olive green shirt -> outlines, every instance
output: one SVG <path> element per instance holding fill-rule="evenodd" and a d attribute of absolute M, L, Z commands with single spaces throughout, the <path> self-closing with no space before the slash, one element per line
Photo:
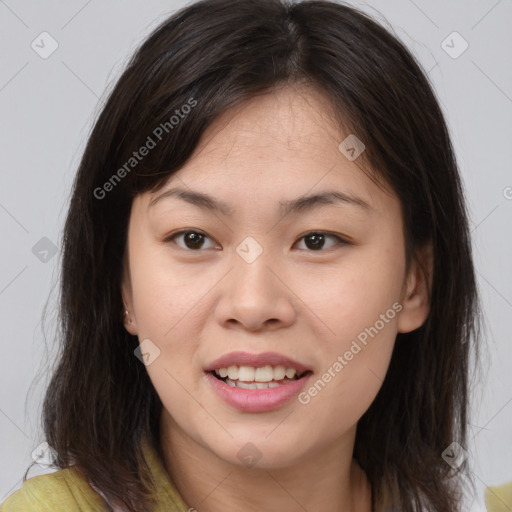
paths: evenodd
<path fill-rule="evenodd" d="M 512 482 L 511 482 L 497 486 L 490 486 L 486 488 L 485 497 L 485 503 L 488 512 L 512 512 Z"/>
<path fill-rule="evenodd" d="M 0 506 L 0 512 L 100 512 L 113 510 L 116 512 L 120 509 L 110 507 L 100 493 L 95 490 L 84 476 L 71 467 L 48 474 L 36 476 L 28 479 L 23 483 L 22 487 L 10 495 Z M 169 476 L 153 449 L 145 445 L 144 454 L 152 473 L 158 493 L 155 502 L 154 512 L 189 512 L 188 507 L 172 484 Z"/>

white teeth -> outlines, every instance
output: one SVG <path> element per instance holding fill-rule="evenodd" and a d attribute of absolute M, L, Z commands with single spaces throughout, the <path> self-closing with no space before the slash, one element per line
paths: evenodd
<path fill-rule="evenodd" d="M 232 380 L 236 380 L 238 377 L 238 373 L 239 369 L 238 366 L 229 366 L 227 369 L 228 377 Z"/>
<path fill-rule="evenodd" d="M 296 372 L 296 370 L 292 368 L 287 368 L 285 374 L 289 379 L 291 379 L 295 376 Z"/>
<path fill-rule="evenodd" d="M 242 381 L 246 383 L 256 382 L 261 383 L 267 383 L 273 381 L 280 381 L 286 378 L 292 379 L 296 376 L 297 372 L 294 368 L 285 368 L 284 366 L 280 365 L 273 367 L 269 365 L 257 368 L 249 366 L 242 366 L 230 365 L 232 366 L 216 369 L 214 372 L 222 378 L 228 377 L 231 381 Z"/>
<path fill-rule="evenodd" d="M 236 386 L 243 389 L 257 389 L 257 384 L 254 382 L 245 382 L 238 380 L 240 381 L 236 381 Z"/>
<path fill-rule="evenodd" d="M 255 379 L 255 370 L 253 367 L 245 366 L 240 366 L 238 372 L 238 381 L 253 382 Z"/>
<path fill-rule="evenodd" d="M 279 366 L 281 365 L 274 367 L 274 375 L 273 380 L 277 380 L 276 381 L 284 379 L 286 374 L 286 368 L 283 366 Z"/>
<path fill-rule="evenodd" d="M 254 379 L 260 382 L 269 382 L 273 380 L 274 375 L 273 368 L 269 365 L 259 368 L 256 369 Z"/>
<path fill-rule="evenodd" d="M 273 388 L 281 386 L 294 381 L 290 379 L 284 379 L 281 383 L 273 381 L 265 383 L 255 382 L 244 382 L 237 380 L 234 381 L 229 378 L 225 379 L 225 383 L 232 387 L 234 387 L 253 390 L 258 389 L 262 389 Z"/>

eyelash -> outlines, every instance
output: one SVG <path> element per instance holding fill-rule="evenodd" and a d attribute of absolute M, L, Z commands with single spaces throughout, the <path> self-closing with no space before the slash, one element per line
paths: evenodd
<path fill-rule="evenodd" d="M 328 237 L 334 238 L 338 240 L 338 245 L 345 246 L 350 244 L 350 242 L 343 238 L 337 235 L 322 231 L 311 231 L 301 236 L 298 240 L 301 240 L 309 236 L 314 235 L 324 235 Z M 174 233 L 165 238 L 164 241 L 165 243 L 172 242 L 178 237 L 185 234 L 189 233 L 193 233 L 202 235 L 207 238 L 210 238 L 203 232 L 198 230 L 190 229 L 186 229 Z M 335 246 L 325 249 L 314 250 L 306 249 L 301 249 L 311 253 L 320 252 L 325 252 L 327 250 L 335 248 Z M 195 250 L 188 248 L 179 246 L 179 248 L 189 252 L 201 252 L 202 248 Z"/>

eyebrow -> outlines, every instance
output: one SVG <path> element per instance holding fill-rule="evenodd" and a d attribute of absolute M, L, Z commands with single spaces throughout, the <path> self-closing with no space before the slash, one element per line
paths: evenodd
<path fill-rule="evenodd" d="M 279 211 L 284 216 L 290 213 L 304 213 L 322 205 L 336 205 L 343 204 L 355 206 L 369 213 L 376 210 L 362 199 L 344 192 L 332 190 L 328 190 L 319 193 L 302 196 L 296 199 L 280 201 L 280 206 Z M 177 188 L 173 188 L 159 195 L 151 200 L 148 209 L 165 198 L 169 198 L 174 197 L 183 200 L 200 208 L 209 211 L 217 212 L 227 216 L 233 216 L 235 212 L 229 205 L 205 193 Z"/>

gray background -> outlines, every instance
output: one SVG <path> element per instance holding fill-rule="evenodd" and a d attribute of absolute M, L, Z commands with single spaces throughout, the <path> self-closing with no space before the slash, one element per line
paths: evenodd
<path fill-rule="evenodd" d="M 3 356 L 0 360 L 0 433 L 0 502 L 21 485 L 21 476 L 31 461 L 31 452 L 44 440 L 39 425 L 41 398 L 48 379 L 43 366 L 55 360 L 54 338 L 59 246 L 70 188 L 87 136 L 107 88 L 117 76 L 140 41 L 168 14 L 186 3 L 182 1 L 149 0 L 142 2 L 111 0 L 33 1 L 0 0 L 0 157 L 1 161 L 0 216 L 0 306 Z M 478 497 L 470 506 L 472 511 L 483 510 L 483 488 L 512 480 L 512 345 L 508 321 L 512 315 L 512 222 L 512 0 L 429 1 L 425 0 L 372 0 L 366 3 L 351 2 L 391 27 L 419 59 L 431 78 L 447 118 L 466 189 L 475 247 L 474 252 L 486 320 L 484 371 L 473 379 L 473 413 L 468 450 L 478 488 Z M 46 30 L 58 43 L 57 50 L 45 60 L 30 47 L 33 41 L 42 46 L 40 34 Z M 51 471 L 35 465 L 28 477 Z M 48 320 L 43 326 L 42 315 L 48 299 Z M 50 39 L 45 39 L 45 49 L 50 48 Z M 469 47 L 459 55 L 466 40 Z"/>

